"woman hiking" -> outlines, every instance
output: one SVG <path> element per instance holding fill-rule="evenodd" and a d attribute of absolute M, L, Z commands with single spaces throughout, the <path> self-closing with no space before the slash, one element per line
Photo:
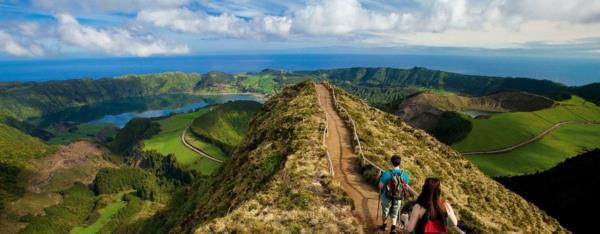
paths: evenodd
<path fill-rule="evenodd" d="M 458 221 L 454 212 L 450 204 L 441 198 L 441 184 L 439 178 L 427 178 L 417 199 L 416 203 L 413 207 L 408 222 L 404 220 L 405 226 L 404 230 L 406 234 L 413 232 L 417 234 L 430 233 L 448 233 L 448 221 L 450 222 L 450 226 L 456 227 Z M 460 229 L 456 228 L 461 233 Z"/>

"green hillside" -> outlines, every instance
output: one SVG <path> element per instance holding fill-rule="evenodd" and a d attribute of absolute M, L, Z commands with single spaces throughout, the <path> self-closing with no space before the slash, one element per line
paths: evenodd
<path fill-rule="evenodd" d="M 212 174 L 215 169 L 219 167 L 218 163 L 202 157 L 183 145 L 181 141 L 181 135 L 186 128 L 188 128 L 194 119 L 209 112 L 212 107 L 206 107 L 193 112 L 178 114 L 162 119 L 155 121 L 160 127 L 160 132 L 148 139 L 143 141 L 144 146 L 144 150 L 155 150 L 164 155 L 170 154 L 174 155 L 178 163 L 183 166 L 197 171 L 203 174 L 208 175 Z M 225 155 L 214 155 L 216 157 L 223 156 Z"/>
<path fill-rule="evenodd" d="M 239 144 L 247 131 L 250 123 L 254 115 L 262 106 L 260 103 L 252 101 L 235 101 L 219 105 L 209 112 L 196 118 L 191 125 L 191 130 L 199 139 L 208 141 L 220 147 L 226 152 L 231 153 L 235 147 Z"/>
<path fill-rule="evenodd" d="M 535 142 L 505 153 L 492 154 L 486 155 L 471 155 L 465 156 L 475 164 L 484 172 L 488 175 L 493 177 L 510 176 L 529 174 L 550 169 L 567 159 L 589 150 L 593 149 L 600 148 L 600 125 L 571 124 L 564 125 L 554 130 L 543 138 Z"/>
<path fill-rule="evenodd" d="M 68 233 L 73 228 L 84 224 L 88 216 L 94 207 L 94 193 L 85 187 L 87 186 L 80 184 L 76 184 L 71 188 L 61 192 L 63 199 L 61 203 L 45 209 L 45 215 L 41 216 L 29 217 L 30 221 L 28 226 L 20 232 L 25 234 L 32 233 Z"/>
<path fill-rule="evenodd" d="M 471 131 L 466 138 L 451 147 L 462 152 L 473 152 L 500 149 L 524 142 L 534 137 L 560 122 L 575 122 L 570 124 L 565 124 L 553 130 L 541 139 L 532 143 L 504 153 L 467 155 L 467 158 L 473 162 L 487 174 L 494 177 L 527 174 L 548 169 L 570 157 L 591 149 L 600 147 L 600 107 L 574 95 L 571 99 L 559 102 L 554 107 L 531 112 L 514 112 L 493 114 L 488 118 L 469 119 L 473 126 Z"/>
<path fill-rule="evenodd" d="M 164 73 L 145 75 L 129 75 L 113 79 L 101 79 L 97 80 L 85 79 L 58 81 L 51 81 L 39 83 L 21 83 L 13 85 L 8 85 L 0 87 L 0 116 L 11 116 L 21 120 L 38 117 L 49 114 L 58 112 L 66 108 L 79 106 L 96 102 L 130 97 L 149 96 L 167 93 L 172 93 L 191 92 L 194 86 L 201 77 L 197 74 L 190 74 L 175 72 L 173 73 Z"/>
<path fill-rule="evenodd" d="M 0 124 L 0 210 L 4 208 L 4 203 L 15 199 L 21 196 L 24 192 L 23 185 L 17 176 L 24 170 L 30 168 L 28 164 L 29 160 L 42 157 L 54 151 L 54 148 L 48 146 L 39 139 L 32 137 L 4 124 Z"/>
<path fill-rule="evenodd" d="M 120 210 L 126 206 L 126 202 L 122 200 L 123 196 L 128 193 L 132 191 L 125 191 L 117 193 L 106 196 L 111 202 L 104 207 L 96 210 L 100 215 L 94 223 L 86 227 L 76 227 L 69 232 L 72 234 L 91 234 L 98 233 L 105 225 L 111 221 L 111 220 L 118 212 Z"/>
<path fill-rule="evenodd" d="M 507 78 L 487 76 L 469 75 L 427 69 L 421 67 L 417 67 L 410 69 L 382 68 L 368 68 L 358 67 L 354 68 L 323 70 L 305 72 L 303 73 L 310 74 L 329 80 L 335 84 L 350 83 L 356 85 L 376 87 L 416 87 L 438 89 L 477 96 L 480 96 L 508 90 L 516 90 L 558 98 L 560 98 L 560 94 L 569 92 L 568 87 L 548 80 L 539 80 L 524 78 Z"/>
<path fill-rule="evenodd" d="M 548 233 L 565 232 L 558 222 L 521 197 L 508 190 L 481 172 L 460 154 L 441 143 L 422 130 L 414 129 L 395 116 L 370 107 L 360 100 L 337 88 L 336 92 L 339 103 L 345 108 L 356 123 L 356 131 L 360 139 L 365 156 L 384 168 L 389 164 L 389 158 L 394 154 L 402 155 L 402 167 L 408 171 L 411 177 L 411 185 L 421 185 L 426 178 L 432 176 L 439 177 L 443 182 L 443 196 L 451 202 L 454 209 L 461 217 L 459 224 L 461 228 L 469 233 L 500 233 L 521 232 Z M 366 177 L 373 180 L 377 177 L 377 170 L 367 164 L 360 163 Z"/>
<path fill-rule="evenodd" d="M 492 114 L 490 118 L 472 119 L 473 128 L 469 135 L 463 140 L 453 145 L 453 148 L 462 152 L 467 152 L 498 149 L 520 143 L 537 135 L 557 123 L 567 121 L 583 122 L 590 121 L 600 121 L 600 108 L 594 104 L 586 101 L 574 95 L 571 99 L 560 102 L 554 107 L 532 112 L 516 112 Z"/>
<path fill-rule="evenodd" d="M 301 74 L 296 74 L 291 72 L 271 70 L 266 69 L 258 73 L 251 73 L 229 74 L 215 71 L 203 74 L 201 79 L 196 85 L 194 89 L 196 93 L 203 94 L 228 93 L 258 93 L 270 95 L 277 93 L 280 90 L 287 85 L 294 84 L 309 79 L 313 79 L 314 77 Z"/>

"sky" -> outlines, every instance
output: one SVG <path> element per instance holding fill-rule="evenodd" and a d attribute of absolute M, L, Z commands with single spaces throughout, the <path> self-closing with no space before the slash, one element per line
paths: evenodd
<path fill-rule="evenodd" d="M 100 0 L 71 1 L 67 0 L 0 0 L 0 57 L 14 59 L 100 57 L 138 57 L 250 53 L 418 53 L 493 54 L 600 57 L 600 0 L 334 0 Z"/>

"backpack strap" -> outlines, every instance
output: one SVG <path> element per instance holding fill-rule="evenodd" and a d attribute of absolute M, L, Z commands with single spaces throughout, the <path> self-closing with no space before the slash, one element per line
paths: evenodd
<path fill-rule="evenodd" d="M 406 198 L 408 195 L 407 188 L 406 190 L 407 185 L 405 181 L 402 176 L 402 174 L 405 172 L 401 169 L 400 168 L 400 172 L 398 177 L 401 184 L 402 192 L 401 190 L 403 198 Z"/>
<path fill-rule="evenodd" d="M 402 175 L 404 172 L 401 168 L 400 170 L 400 174 L 399 172 L 398 176 L 403 186 L 406 186 L 405 180 L 403 179 Z"/>

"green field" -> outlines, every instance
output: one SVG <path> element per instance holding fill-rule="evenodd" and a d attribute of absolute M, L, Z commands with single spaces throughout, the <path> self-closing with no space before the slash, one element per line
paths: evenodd
<path fill-rule="evenodd" d="M 146 150 L 155 150 L 163 154 L 171 154 L 175 155 L 177 161 L 182 165 L 206 175 L 212 174 L 212 173 L 220 164 L 200 156 L 183 145 L 180 138 L 183 132 L 192 122 L 196 118 L 208 112 L 211 108 L 204 108 L 195 112 L 179 114 L 157 121 L 156 122 L 160 124 L 161 130 L 159 134 L 155 135 L 150 139 L 143 141 L 145 151 Z"/>
<path fill-rule="evenodd" d="M 0 123 L 0 211 L 4 208 L 6 203 L 17 199 L 25 193 L 24 184 L 22 179 L 17 176 L 22 172 L 32 168 L 29 162 L 30 160 L 43 157 L 53 152 L 56 148 L 47 145 L 39 139 L 25 134 L 16 129 Z"/>
<path fill-rule="evenodd" d="M 535 173 L 537 171 L 543 171 L 551 168 L 563 161 L 569 158 L 591 149 L 596 148 L 600 148 L 600 125 L 567 124 L 558 128 L 537 142 L 521 147 L 509 152 L 496 154 L 482 155 L 470 155 L 466 156 L 469 160 L 477 165 L 483 172 L 492 177 L 507 176 Z"/>
<path fill-rule="evenodd" d="M 96 221 L 92 224 L 86 227 L 76 227 L 69 232 L 72 234 L 91 234 L 98 233 L 102 228 L 106 224 L 111 221 L 111 218 L 121 209 L 126 206 L 126 202 L 122 200 L 123 196 L 127 193 L 133 192 L 130 190 L 124 191 L 111 195 L 110 195 L 113 202 L 98 210 L 99 216 Z"/>
<path fill-rule="evenodd" d="M 492 114 L 489 119 L 469 119 L 474 127 L 467 137 L 451 147 L 461 152 L 467 152 L 491 150 L 503 148 L 523 142 L 534 137 L 557 123 L 567 121 L 580 122 L 577 124 L 565 124 L 555 129 L 540 140 L 505 153 L 473 155 L 467 155 L 466 157 L 488 175 L 493 177 L 521 175 L 549 169 L 568 158 L 594 148 L 600 148 L 600 124 L 583 124 L 587 121 L 600 122 L 600 107 L 575 96 L 568 100 L 560 102 L 554 107 L 532 112 L 517 112 Z"/>
<path fill-rule="evenodd" d="M 114 138 L 118 130 L 114 125 L 106 123 L 84 123 L 76 126 L 76 131 L 75 129 L 70 131 L 67 129 L 62 129 L 58 127 L 53 127 L 48 129 L 48 131 L 56 135 L 47 142 L 50 144 L 67 144 L 79 140 L 83 139 L 92 140 L 99 140 L 103 141 L 108 137 Z"/>
<path fill-rule="evenodd" d="M 486 150 L 492 150 L 514 145 L 527 140 L 537 135 L 546 129 L 559 122 L 564 121 L 600 121 L 600 108 L 592 103 L 575 96 L 569 100 L 561 102 L 555 107 L 532 112 L 517 112 L 492 114 L 489 119 L 471 119 L 473 125 L 473 129 L 466 138 L 451 147 L 461 152 L 468 152 Z"/>

